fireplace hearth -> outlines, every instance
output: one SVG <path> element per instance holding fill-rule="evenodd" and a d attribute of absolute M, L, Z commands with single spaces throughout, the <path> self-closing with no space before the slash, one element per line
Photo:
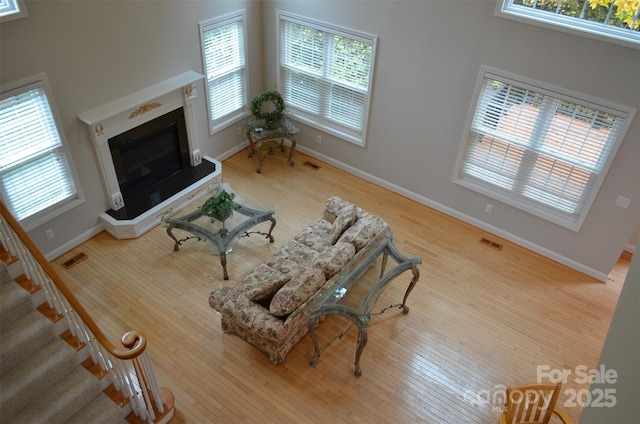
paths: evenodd
<path fill-rule="evenodd" d="M 96 150 L 110 208 L 99 216 L 106 230 L 117 238 L 135 238 L 157 225 L 164 214 L 188 204 L 200 194 L 206 192 L 211 185 L 221 181 L 221 163 L 210 158 L 203 158 L 199 149 L 194 110 L 198 94 L 198 83 L 202 81 L 203 75 L 190 71 L 108 103 L 79 115 L 79 119 L 87 125 L 91 140 Z"/>
<path fill-rule="evenodd" d="M 144 190 L 138 191 L 135 195 L 125 199 L 125 206 L 117 210 L 110 209 L 106 213 L 114 219 L 119 221 L 135 219 L 178 193 L 210 175 L 215 174 L 217 169 L 216 163 L 204 158 L 201 164 L 195 167 L 186 167 L 177 171 L 169 176 L 147 186 Z"/>

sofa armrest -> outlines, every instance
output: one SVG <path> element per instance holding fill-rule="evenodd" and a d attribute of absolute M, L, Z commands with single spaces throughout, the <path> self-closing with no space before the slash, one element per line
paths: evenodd
<path fill-rule="evenodd" d="M 244 328 L 244 330 L 250 333 L 259 333 L 264 338 L 277 340 L 287 333 L 284 319 L 272 315 L 266 307 L 251 300 L 235 289 L 223 286 L 217 286 L 211 293 L 209 299 L 209 303 L 212 308 L 216 310 L 225 318 L 231 321 L 237 326 Z"/>

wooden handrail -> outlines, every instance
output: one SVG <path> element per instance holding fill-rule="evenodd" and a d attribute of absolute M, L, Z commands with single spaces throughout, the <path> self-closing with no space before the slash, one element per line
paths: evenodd
<path fill-rule="evenodd" d="M 127 360 L 135 358 L 141 355 L 146 350 L 147 340 L 145 334 L 139 331 L 130 331 L 124 334 L 121 339 L 121 344 L 129 350 L 124 350 L 118 347 L 108 339 L 60 277 L 20 225 L 5 206 L 3 202 L 0 202 L 0 211 L 3 217 L 40 265 L 45 272 L 63 295 L 78 315 L 83 321 L 98 341 L 111 355 L 122 360 Z"/>

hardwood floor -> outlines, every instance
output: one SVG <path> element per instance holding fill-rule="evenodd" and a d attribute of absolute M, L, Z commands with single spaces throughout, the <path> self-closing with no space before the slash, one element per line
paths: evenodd
<path fill-rule="evenodd" d="M 631 258 L 624 254 L 605 284 L 495 236 L 381 188 L 296 151 L 293 168 L 275 157 L 266 159 L 262 174 L 256 174 L 256 160 L 243 151 L 223 162 L 223 177 L 238 192 L 255 200 L 276 204 L 279 212 L 273 245 L 263 238 L 243 238 L 228 260 L 229 280 L 224 282 L 218 256 L 210 256 L 203 243 L 189 239 L 177 253 L 161 225 L 136 240 L 116 240 L 104 232 L 52 262 L 57 270 L 108 335 L 116 342 L 124 332 L 133 329 L 145 331 L 160 385 L 168 387 L 175 395 L 176 413 L 173 423 L 289 423 L 455 422 L 496 423 L 501 405 L 490 401 L 503 387 L 537 380 L 537 366 L 573 370 L 579 365 L 595 368 Z M 383 218 L 390 224 L 398 247 L 409 255 L 422 257 L 420 280 L 409 298 L 410 313 L 406 315 L 395 309 L 373 318 L 368 343 L 361 359 L 362 377 L 352 375 L 357 331 L 353 330 L 322 353 L 316 368 L 308 366 L 314 349 L 308 335 L 289 354 L 285 363 L 277 366 L 268 361 L 267 356 L 233 334 L 222 334 L 217 313 L 207 305 L 209 293 L 218 284 L 231 286 L 322 213 L 324 199 L 336 194 Z M 409 274 L 404 274 L 379 298 L 379 307 L 400 301 L 409 282 Z M 325 342 L 347 327 L 347 322 L 329 316 L 319 327 L 318 337 Z M 82 251 L 89 257 L 67 271 L 60 264 Z M 563 407 L 576 423 L 581 411 L 579 407 Z M 483 236 L 504 246 L 500 251 L 480 242 Z M 564 389 L 587 388 L 570 377 Z M 303 164 L 307 161 L 319 165 L 317 170 Z M 569 399 L 563 392 L 559 405 Z"/>

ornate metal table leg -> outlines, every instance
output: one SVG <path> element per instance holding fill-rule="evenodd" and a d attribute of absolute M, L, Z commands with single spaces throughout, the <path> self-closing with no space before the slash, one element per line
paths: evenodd
<path fill-rule="evenodd" d="M 175 242 L 174 247 L 174 251 L 178 251 L 179 249 L 180 242 L 179 241 L 172 233 L 172 227 L 170 224 L 167 229 L 167 233 L 174 241 Z"/>
<path fill-rule="evenodd" d="M 224 280 L 228 280 L 229 278 L 227 271 L 227 264 L 226 255 L 225 253 L 221 253 L 220 257 L 222 268 L 223 266 L 223 276 Z"/>
<path fill-rule="evenodd" d="M 413 266 L 412 269 L 413 276 L 411 280 L 410 284 L 405 293 L 402 304 L 402 309 L 404 314 L 408 314 L 409 313 L 409 309 L 406 305 L 406 300 L 416 284 L 419 278 L 419 270 L 417 266 Z"/>
<path fill-rule="evenodd" d="M 355 360 L 355 371 L 354 373 L 356 377 L 361 376 L 362 372 L 359 364 L 361 355 L 363 350 L 367 343 L 368 337 L 366 328 L 359 327 L 358 339 Z"/>
<path fill-rule="evenodd" d="M 262 167 L 264 158 L 261 152 L 262 150 L 262 141 L 257 141 L 255 144 L 255 153 L 257 157 L 258 161 L 258 164 L 257 173 L 261 173 L 262 171 Z"/>
<path fill-rule="evenodd" d="M 250 150 L 248 156 L 250 158 L 252 158 L 255 152 L 255 143 L 252 136 L 251 131 L 248 130 L 246 134 L 247 134 L 247 139 L 249 140 L 250 144 Z"/>
<path fill-rule="evenodd" d="M 288 161 L 291 167 L 292 166 L 294 165 L 293 159 L 292 161 L 292 156 L 295 150 L 297 142 L 296 143 L 295 137 L 291 136 L 290 138 L 291 144 L 289 152 Z"/>
<path fill-rule="evenodd" d="M 317 363 L 317 361 L 319 357 L 319 350 L 317 338 L 315 331 L 315 323 L 317 319 L 313 319 L 311 317 L 308 321 L 310 337 L 311 337 L 314 347 L 314 355 L 312 359 L 310 361 L 310 366 L 315 367 Z"/>
<path fill-rule="evenodd" d="M 270 243 L 272 243 L 274 242 L 274 238 L 272 235 L 272 231 L 274 228 L 276 224 L 276 220 L 275 218 L 271 218 L 270 221 L 271 221 L 271 225 L 267 236 L 269 239 Z"/>

